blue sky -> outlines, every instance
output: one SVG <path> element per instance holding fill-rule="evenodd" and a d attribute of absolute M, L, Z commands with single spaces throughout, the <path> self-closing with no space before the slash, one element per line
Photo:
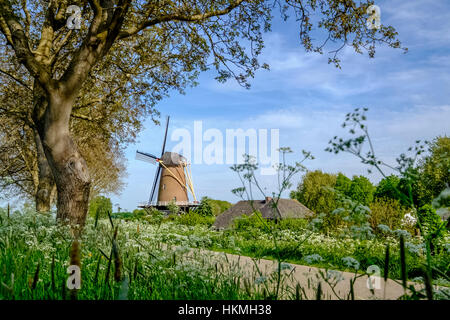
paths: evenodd
<path fill-rule="evenodd" d="M 259 70 L 251 81 L 252 88 L 247 91 L 231 80 L 223 85 L 214 80 L 215 72 L 207 72 L 201 75 L 198 86 L 187 90 L 185 95 L 174 94 L 160 103 L 158 109 L 163 116 L 170 115 L 171 121 L 167 150 L 173 148 L 177 142 L 169 140 L 171 134 L 177 127 L 192 130 L 194 121 L 203 121 L 204 130 L 215 127 L 225 133 L 225 129 L 280 129 L 280 146 L 289 146 L 296 152 L 288 158 L 291 162 L 300 158 L 302 148 L 311 151 L 316 159 L 307 163 L 308 170 L 321 169 L 327 172 L 342 172 L 349 176 L 367 173 L 367 169 L 354 157 L 344 154 L 334 155 L 324 151 L 330 138 L 336 135 L 342 136 L 346 133 L 340 126 L 346 113 L 357 107 L 365 106 L 370 108 L 368 125 L 378 154 L 385 160 L 391 163 L 417 139 L 431 139 L 439 135 L 450 135 L 450 4 L 448 0 L 418 1 L 391 0 L 375 2 L 381 7 L 381 23 L 396 27 L 403 45 L 409 48 L 409 53 L 379 46 L 375 59 L 369 59 L 367 55 L 355 54 L 350 47 L 341 52 L 342 70 L 327 64 L 328 56 L 308 53 L 300 46 L 297 35 L 298 26 L 292 18 L 286 23 L 275 20 L 272 32 L 265 35 L 266 47 L 260 60 L 269 63 L 271 71 Z M 154 125 L 149 119 L 136 144 L 127 147 L 127 171 L 126 186 L 119 195 L 110 195 L 114 203 L 128 210 L 134 210 L 138 203 L 148 199 L 156 167 L 134 159 L 136 149 L 158 154 L 161 148 L 163 127 Z M 237 202 L 238 198 L 231 193 L 231 189 L 240 186 L 236 174 L 229 169 L 229 165 L 194 165 L 192 171 L 197 195 Z M 260 176 L 260 180 L 268 192 L 276 191 L 276 179 L 271 176 Z M 379 181 L 380 176 L 373 174 L 368 177 L 374 182 Z M 301 176 L 294 179 L 295 186 Z"/>

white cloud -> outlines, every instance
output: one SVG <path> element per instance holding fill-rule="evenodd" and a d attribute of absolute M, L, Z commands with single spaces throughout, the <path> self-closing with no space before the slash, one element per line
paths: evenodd
<path fill-rule="evenodd" d="M 226 128 L 238 129 L 280 128 L 280 146 L 289 146 L 297 153 L 288 158 L 300 157 L 300 149 L 310 150 L 317 158 L 308 165 L 312 169 L 320 169 L 330 172 L 342 172 L 350 176 L 356 174 L 367 174 L 366 168 L 355 157 L 345 154 L 334 155 L 324 151 L 330 138 L 335 135 L 342 136 L 346 133 L 340 126 L 346 113 L 357 107 L 370 106 L 369 125 L 377 153 L 389 163 L 395 163 L 395 158 L 418 139 L 430 140 L 438 135 L 449 134 L 450 107 L 448 103 L 450 96 L 450 76 L 448 72 L 450 57 L 447 49 L 450 41 L 450 7 L 447 0 L 426 1 L 418 0 L 390 0 L 377 3 L 382 8 L 382 22 L 396 27 L 403 44 L 410 48 L 410 52 L 405 55 L 399 50 L 383 47 L 378 48 L 375 59 L 369 59 L 367 55 L 358 55 L 350 48 L 341 51 L 342 71 L 327 64 L 327 56 L 304 52 L 297 38 L 279 28 L 265 36 L 266 44 L 261 61 L 270 63 L 271 71 L 257 71 L 251 90 L 245 90 L 234 81 L 221 84 L 211 79 L 215 73 L 209 72 L 202 76 L 200 86 L 189 91 L 185 97 L 170 100 L 164 106 L 173 111 L 171 129 L 178 127 L 191 129 L 194 120 L 203 120 L 204 128 L 218 128 L 224 133 Z M 240 184 L 228 165 L 193 165 L 194 179 L 199 196 L 207 195 L 211 197 L 236 201 L 230 190 Z M 129 186 L 117 201 L 124 202 L 130 207 L 148 197 L 155 169 L 146 163 L 135 163 L 134 156 L 129 156 Z M 143 132 L 139 148 L 158 153 L 162 139 L 162 128 L 151 126 Z M 267 176 L 261 178 L 264 185 L 273 190 L 276 185 L 276 178 Z M 169 102 L 176 104 L 183 100 L 183 106 L 176 109 Z M 370 177 L 376 182 L 380 177 L 375 174 Z M 131 153 L 135 151 L 135 146 L 130 146 Z"/>

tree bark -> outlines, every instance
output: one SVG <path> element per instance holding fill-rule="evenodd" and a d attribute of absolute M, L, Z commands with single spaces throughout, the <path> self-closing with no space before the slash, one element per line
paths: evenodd
<path fill-rule="evenodd" d="M 84 226 L 88 208 L 89 195 L 91 182 L 86 162 L 79 153 L 77 147 L 69 135 L 63 135 L 58 143 L 58 146 L 48 144 L 46 147 L 50 165 L 52 169 L 57 188 L 57 219 L 64 222 L 74 225 Z"/>
<path fill-rule="evenodd" d="M 37 183 L 35 189 L 35 198 L 36 210 L 39 212 L 46 212 L 50 211 L 52 200 L 52 192 L 55 187 L 55 183 L 52 171 L 46 157 L 45 151 L 43 147 L 43 143 L 38 129 L 44 127 L 44 119 L 45 112 L 48 106 L 48 99 L 45 91 L 36 79 L 33 86 L 33 110 L 32 117 L 34 137 L 36 147 L 37 165 L 38 169 L 37 178 Z"/>
<path fill-rule="evenodd" d="M 37 157 L 38 173 L 38 184 L 36 190 L 35 196 L 36 210 L 39 212 L 49 212 L 51 208 L 52 200 L 52 194 L 55 184 L 52 171 L 47 160 L 39 133 L 35 129 L 35 140 Z"/>
<path fill-rule="evenodd" d="M 56 89 L 47 95 L 46 100 L 48 104 L 45 110 L 36 110 L 35 117 L 39 134 L 47 162 L 52 174 L 57 191 L 57 220 L 64 223 L 67 223 L 73 226 L 78 225 L 80 229 L 84 226 L 87 213 L 90 188 L 91 181 L 86 162 L 80 153 L 69 132 L 69 123 L 70 115 L 75 98 L 72 96 L 68 97 L 62 92 Z M 48 189 L 50 198 L 51 193 L 51 189 Z"/>

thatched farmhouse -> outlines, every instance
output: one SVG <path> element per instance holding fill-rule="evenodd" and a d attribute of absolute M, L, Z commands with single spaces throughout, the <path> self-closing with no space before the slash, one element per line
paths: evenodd
<path fill-rule="evenodd" d="M 447 227 L 450 227 L 450 207 L 446 207 L 448 208 L 440 208 L 436 210 L 437 214 L 441 217 L 442 221 L 449 221 L 449 224 L 448 222 Z"/>
<path fill-rule="evenodd" d="M 250 216 L 255 211 L 261 212 L 262 217 L 266 219 L 275 219 L 298 218 L 305 218 L 314 215 L 312 211 L 295 199 L 279 199 L 276 207 L 274 204 L 274 199 L 267 196 L 265 200 L 253 200 L 253 209 L 250 201 L 240 201 L 217 217 L 212 227 L 217 230 L 230 228 L 233 224 L 233 220 L 244 215 Z"/>

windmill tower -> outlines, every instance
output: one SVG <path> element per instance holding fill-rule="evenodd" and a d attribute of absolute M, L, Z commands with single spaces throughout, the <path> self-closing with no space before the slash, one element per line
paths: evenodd
<path fill-rule="evenodd" d="M 148 203 L 140 205 L 141 208 L 155 208 L 159 210 L 167 210 L 169 204 L 173 202 L 180 207 L 185 210 L 191 207 L 198 206 L 198 202 L 195 195 L 190 167 L 190 165 L 185 157 L 175 152 L 166 152 L 165 149 L 167 137 L 169 121 L 169 116 L 167 116 L 166 121 L 165 133 L 162 147 L 161 156 L 157 157 L 152 154 L 136 151 L 136 159 L 151 163 L 157 166 L 155 177 L 153 181 L 152 187 Z M 192 195 L 194 202 L 189 201 L 188 192 Z"/>

